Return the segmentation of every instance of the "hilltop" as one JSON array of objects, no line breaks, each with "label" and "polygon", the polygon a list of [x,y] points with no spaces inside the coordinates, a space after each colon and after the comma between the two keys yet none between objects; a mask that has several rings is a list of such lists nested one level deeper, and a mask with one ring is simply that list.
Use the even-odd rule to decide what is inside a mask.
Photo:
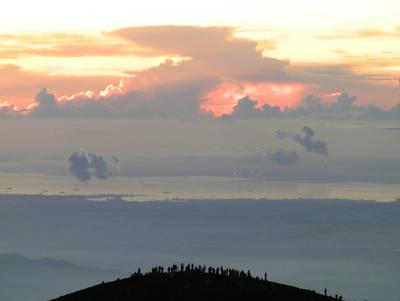
[{"label": "hilltop", "polygon": [[161,300],[237,300],[254,300],[287,301],[291,300],[302,301],[327,301],[342,300],[342,297],[336,296],[335,298],[319,294],[314,291],[302,289],[269,281],[266,274],[263,278],[253,277],[250,272],[238,271],[221,267],[215,268],[202,266],[184,265],[179,266],[174,265],[165,269],[161,267],[153,268],[151,272],[142,275],[140,270],[129,277],[124,279],[118,279],[112,282],[104,283],[52,300],[55,301],[104,301]]}]

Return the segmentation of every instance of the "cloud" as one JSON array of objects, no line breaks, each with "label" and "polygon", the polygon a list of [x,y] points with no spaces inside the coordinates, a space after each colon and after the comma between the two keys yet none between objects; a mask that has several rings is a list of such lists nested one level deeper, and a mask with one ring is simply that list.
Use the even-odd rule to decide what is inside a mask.
[{"label": "cloud", "polygon": [[279,150],[271,153],[269,152],[267,157],[269,161],[273,162],[280,165],[291,165],[296,163],[299,161],[299,157],[296,151],[293,151],[282,149]]},{"label": "cloud", "polygon": [[165,118],[188,119],[197,118],[201,116],[200,105],[202,101],[202,97],[208,89],[217,83],[210,81],[187,81],[176,85],[159,85],[153,86],[145,91],[134,91],[111,93],[107,95],[88,93],[77,94],[70,98],[62,97],[57,99],[55,95],[46,89],[42,89],[37,95],[35,104],[29,108],[31,117],[78,117],[101,118],[99,117],[116,118],[130,117],[139,118]]},{"label": "cloud", "polygon": [[[228,100],[234,106],[240,97],[234,97],[227,100],[222,97],[210,98],[211,93],[217,89],[230,89],[226,85],[239,86],[247,85],[244,89],[250,88],[259,90],[259,84],[269,85],[283,83],[289,84],[296,80],[289,77],[284,70],[289,63],[288,61],[265,57],[258,48],[257,41],[235,37],[236,28],[231,27],[168,26],[127,27],[108,34],[121,37],[140,47],[148,48],[159,52],[163,55],[172,55],[184,58],[182,62],[174,63],[168,62],[141,72],[131,72],[135,76],[128,84],[129,88],[135,89],[143,83],[159,85],[180,85],[187,81],[198,81],[219,83],[218,85],[210,87],[204,93],[199,109],[219,115],[213,108],[221,107]],[[265,95],[264,89],[258,94]],[[208,102],[207,106],[202,105]],[[282,98],[278,101],[282,103]]]},{"label": "cloud", "polygon": [[285,131],[283,131],[279,129],[277,130],[276,130],[275,134],[276,138],[281,139],[293,138],[293,134]]},{"label": "cloud", "polygon": [[235,37],[236,28],[232,27],[211,27],[189,26],[145,26],[141,27],[132,27],[124,28],[108,33],[111,35],[121,37],[141,47],[153,49],[165,55],[175,55],[190,58],[187,62],[183,63],[186,71],[194,71],[202,73],[208,73],[208,76],[222,76],[239,79],[244,79],[256,78],[259,80],[273,79],[274,80],[285,79],[283,68],[288,65],[288,61],[265,57],[263,56],[262,52],[257,50],[258,44],[253,40]]},{"label": "cloud", "polygon": [[119,160],[114,156],[112,156],[112,162],[110,163],[106,161],[102,155],[99,155],[92,152],[74,152],[68,157],[69,165],[69,170],[72,175],[82,182],[86,182],[94,178],[100,179],[104,180],[110,178],[115,170],[114,165],[118,164]]},{"label": "cloud", "polygon": [[[252,99],[248,96],[241,98],[233,108],[233,114],[221,116],[225,119],[241,119],[264,118],[299,118],[306,117],[330,119],[338,120],[343,119],[396,119],[400,117],[400,104],[388,110],[384,110],[374,105],[357,105],[357,97],[351,96],[345,92],[333,92],[320,97],[309,95],[303,98],[301,102],[295,107],[281,109],[277,106],[272,106],[267,103],[261,107],[257,100]],[[281,132],[276,135],[283,137],[285,133]],[[336,100],[331,100],[332,97],[336,97]]]},{"label": "cloud", "polygon": [[[356,118],[363,119],[396,119],[400,117],[398,106],[396,106],[388,110],[384,110],[374,105],[357,105],[357,97],[348,95],[346,92],[341,92],[335,101],[323,101],[322,97],[317,97],[313,95],[310,95],[303,99],[302,103],[296,108],[287,110],[283,112],[286,117],[304,117],[308,116],[312,117],[336,119],[352,119]],[[335,96],[338,93],[334,93]]]},{"label": "cloud", "polygon": [[258,108],[258,102],[249,98],[250,97],[246,96],[238,101],[238,103],[234,106],[232,114],[222,116],[226,119],[241,119],[264,118],[274,118],[283,116],[278,106],[272,106],[268,104],[264,104],[264,105]]},{"label": "cloud", "polygon": [[[33,87],[45,87],[51,91],[57,91],[52,100],[49,92],[40,92],[31,111],[33,116],[96,117],[175,118],[187,119],[213,115],[218,117],[232,114],[232,118],[267,118],[295,117],[311,115],[344,118],[350,117],[383,118],[394,118],[396,110],[385,115],[382,109],[374,106],[365,109],[357,106],[361,102],[365,103],[365,95],[356,101],[339,99],[336,104],[329,104],[315,96],[314,103],[301,102],[302,98],[315,88],[322,95],[337,91],[339,86],[351,93],[355,90],[366,91],[369,101],[375,96],[381,103],[385,103],[384,96],[388,94],[386,86],[369,83],[388,79],[377,74],[357,74],[352,64],[332,65],[323,64],[305,65],[289,65],[289,61],[265,56],[257,41],[236,37],[237,28],[231,27],[167,26],[143,26],[124,28],[106,33],[103,40],[98,36],[88,36],[88,47],[85,51],[85,36],[65,35],[54,35],[54,42],[46,42],[46,36],[9,36],[4,38],[21,43],[32,43],[36,46],[50,44],[47,55],[74,55],[82,51],[90,56],[105,53],[120,43],[125,53],[132,49],[132,55],[137,50],[143,51],[148,57],[174,56],[174,60],[169,59],[157,66],[138,71],[126,68],[123,88],[119,90],[119,77],[51,76],[27,71],[15,65],[0,66],[0,75],[4,74],[5,81],[0,82],[1,98],[13,104],[8,98],[14,94],[26,105],[28,92],[34,94]],[[108,88],[99,90],[99,86],[117,88],[104,93]],[[16,110],[21,109],[21,105],[17,104]],[[120,54],[110,52],[111,56]],[[22,110],[28,116],[29,112]]]},{"label": "cloud", "polygon": [[[24,117],[105,118],[156,118],[195,119],[204,117],[208,118],[214,114],[204,112],[201,108],[204,103],[204,94],[210,89],[217,86],[219,82],[211,80],[186,81],[175,84],[163,84],[151,86],[145,90],[137,90],[125,91],[124,84],[110,85],[98,93],[87,91],[67,97],[63,96],[57,98],[55,94],[50,92],[45,88],[39,91],[35,98],[35,102],[26,109],[20,110],[15,106],[6,102],[0,103],[0,117]],[[356,104],[357,98],[346,93],[335,92],[324,95],[323,98],[310,95],[304,98],[297,107],[287,107],[283,109],[277,106],[273,106],[267,103],[263,104],[258,101],[246,96],[238,100],[237,104],[233,106],[231,114],[219,116],[224,119],[297,118],[308,117],[330,119],[334,120],[355,118],[364,119],[396,119],[400,117],[400,104],[389,110],[384,110],[373,105],[362,106]],[[335,101],[327,100],[335,96],[337,97]]]},{"label": "cloud", "polygon": [[19,110],[23,110],[27,107],[32,104],[34,96],[37,94],[39,89],[44,87],[50,91],[57,91],[57,95],[71,95],[76,93],[76,91],[85,91],[89,90],[93,91],[97,91],[99,87],[106,87],[111,83],[119,84],[120,78],[109,76],[82,76],[78,75],[74,76],[58,75],[48,75],[24,69],[16,65],[11,64],[1,65],[0,63],[0,76],[2,79],[0,82],[0,98],[14,106]]},{"label": "cloud", "polygon": [[36,102],[36,105],[32,110],[30,114],[33,116],[55,116],[59,115],[59,104],[54,94],[48,92],[48,90],[44,88],[37,94],[35,98]]},{"label": "cloud", "polygon": [[94,153],[93,153],[88,152],[88,157],[90,162],[90,166],[94,169],[94,176],[99,179],[106,179],[110,177],[112,173],[109,169],[106,162],[102,156]]},{"label": "cloud", "polygon": [[256,108],[257,101],[252,100],[248,97],[243,97],[245,98],[240,99],[234,108],[234,110],[232,114],[232,117],[245,118],[253,118],[262,117],[262,111]]},{"label": "cloud", "polygon": [[30,35],[24,34],[0,34],[0,39],[4,42],[0,46],[0,56],[2,59],[9,58],[13,59],[23,57],[32,56],[55,57],[74,57],[115,56],[140,56],[145,57],[160,55],[151,50],[138,47],[117,37],[101,35],[57,33],[44,33],[42,34],[34,34]]},{"label": "cloud", "polygon": [[383,109],[388,110],[399,103],[399,99],[395,97],[398,93],[398,72],[396,71],[398,58],[394,58],[387,59],[380,57],[358,57],[350,56],[342,59],[340,64],[323,64],[319,63],[299,64],[293,64],[285,69],[288,73],[299,78],[303,81],[313,85],[306,91],[310,94],[319,95],[329,94],[333,91],[344,91],[358,97],[357,104],[361,106],[371,104]]},{"label": "cloud", "polygon": [[328,155],[328,143],[325,141],[319,140],[315,138],[315,131],[311,127],[303,126],[301,133],[294,133],[283,131],[278,129],[275,133],[276,138],[281,139],[289,139],[294,141],[303,146],[305,151],[308,152],[315,153],[321,155]]},{"label": "cloud", "polygon": [[313,129],[309,127],[306,126],[301,129],[303,133],[299,133],[294,136],[293,139],[304,147],[305,151],[314,153],[322,155],[328,155],[327,141],[318,140],[314,138],[315,133]]},{"label": "cloud", "polygon": [[349,39],[362,38],[360,39],[367,38],[396,38],[400,37],[400,27],[398,27],[393,30],[388,31],[373,29],[375,28],[366,28],[355,31],[349,32],[340,32],[336,34],[332,35],[327,35],[317,36],[321,39]]},{"label": "cloud", "polygon": [[16,107],[13,105],[7,102],[1,102],[0,105],[0,117],[13,117],[18,116],[19,113]]},{"label": "cloud", "polygon": [[74,152],[68,157],[69,165],[69,170],[72,175],[78,179],[83,182],[90,180],[92,176],[91,175],[89,171],[90,165],[90,163],[88,157],[86,153],[82,153]]}]

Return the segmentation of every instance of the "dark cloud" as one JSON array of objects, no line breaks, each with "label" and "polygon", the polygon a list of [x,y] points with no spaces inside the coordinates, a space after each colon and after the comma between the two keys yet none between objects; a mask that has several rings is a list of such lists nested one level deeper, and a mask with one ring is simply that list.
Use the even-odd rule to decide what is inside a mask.
[{"label": "dark cloud", "polygon": [[283,131],[279,129],[275,132],[276,138],[281,139],[289,139],[294,141],[298,143],[303,146],[306,152],[310,152],[322,155],[328,155],[328,145],[326,141],[319,140],[315,138],[315,131],[311,127],[305,126],[302,129],[301,133],[294,133]]},{"label": "dark cloud", "polygon": [[90,163],[90,168],[91,166],[94,170],[94,176],[99,179],[106,179],[110,177],[112,173],[107,164],[107,163],[103,157],[94,153],[89,152],[88,156]]},{"label": "dark cloud", "polygon": [[263,105],[261,108],[257,108],[257,101],[253,100],[246,96],[238,101],[238,102],[234,107],[233,113],[230,115],[224,115],[223,118],[226,119],[240,119],[263,118],[275,118],[282,117],[282,113],[278,106],[272,106],[268,104]]},{"label": "dark cloud", "polygon": [[368,119],[395,119],[400,118],[400,104],[389,110],[384,110],[374,105],[362,106],[356,104],[357,97],[348,95],[348,93],[344,92],[338,95],[335,101],[331,102],[323,101],[322,98],[312,95],[306,96],[297,107],[280,110],[280,108],[266,104],[262,107],[257,107],[257,100],[251,99],[247,96],[239,100],[231,115],[224,115],[222,119],[240,119],[263,118],[292,118],[311,117],[329,119],[347,119],[351,118]]},{"label": "dark cloud", "polygon": [[289,117],[297,117],[308,116],[330,118],[340,118],[362,117],[362,112],[366,107],[357,107],[355,104],[357,97],[353,96],[349,96],[347,93],[343,92],[337,97],[336,101],[332,102],[323,102],[321,98],[311,95],[305,97],[298,107],[292,109],[288,109],[283,113]]},{"label": "dark cloud", "polygon": [[328,155],[327,141],[318,140],[314,138],[315,133],[313,129],[309,127],[306,126],[301,129],[303,133],[299,133],[294,136],[293,139],[304,147],[305,151],[314,153],[322,155]]},{"label": "dark cloud", "polygon": [[255,118],[262,117],[262,111],[256,108],[257,102],[253,100],[248,97],[243,97],[245,98],[240,99],[235,107],[231,117],[236,118],[234,117],[241,118],[245,118],[243,119],[250,118]]},{"label": "dark cloud", "polygon": [[269,161],[273,162],[280,165],[291,165],[296,163],[299,161],[299,157],[296,151],[293,151],[282,149],[279,150],[271,153],[269,152],[267,157]]},{"label": "dark cloud", "polygon": [[69,165],[69,170],[73,176],[80,180],[80,181],[85,182],[91,179],[91,175],[89,171],[90,165],[90,163],[86,153],[82,153],[74,152],[68,157]]},{"label": "dark cloud", "polygon": [[94,178],[105,180],[112,176],[114,168],[112,164],[116,164],[120,161],[116,157],[112,156],[112,163],[107,162],[102,155],[99,155],[92,152],[74,152],[68,157],[69,165],[69,170],[73,176],[80,180],[80,181],[85,182]]}]

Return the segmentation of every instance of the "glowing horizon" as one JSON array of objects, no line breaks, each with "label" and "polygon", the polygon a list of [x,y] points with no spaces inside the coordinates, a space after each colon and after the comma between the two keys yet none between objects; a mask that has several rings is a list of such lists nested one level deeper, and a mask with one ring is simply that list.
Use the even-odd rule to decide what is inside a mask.
[{"label": "glowing horizon", "polygon": [[[13,1],[0,14],[0,73],[4,79],[0,84],[0,102],[23,109],[34,102],[34,96],[41,88],[46,88],[65,99],[74,95],[84,95],[88,90],[98,94],[110,85],[116,85],[122,80],[127,80],[131,89],[138,90],[151,86],[179,84],[186,80],[192,81],[218,78],[218,88],[209,86],[205,92],[201,109],[218,115],[231,112],[233,104],[244,91],[254,91],[246,94],[262,104],[277,105],[281,108],[299,103],[302,96],[313,93],[321,96],[339,91],[346,91],[359,97],[360,104],[373,104],[383,108],[391,108],[399,103],[398,82],[400,71],[399,47],[400,27],[397,17],[400,13],[400,3],[390,0],[367,3],[359,1],[327,3],[311,0],[306,4],[288,0],[270,5],[253,0],[244,5],[236,0],[227,5],[204,0],[201,4],[184,3],[174,0],[167,3],[154,0],[139,4],[121,0],[114,1],[112,6],[102,3],[93,4],[74,0],[67,2],[54,2],[41,0],[37,2]],[[279,89],[274,93],[262,86],[264,82],[274,83],[280,88],[289,85],[301,87],[301,93],[291,93],[290,99],[278,100]],[[222,108],[225,98],[217,100],[215,95],[225,95],[232,87],[232,83],[238,87],[245,86]],[[224,56],[221,51],[232,58],[225,65],[219,63]],[[171,33],[176,45],[167,44]],[[171,60],[177,68],[166,67]],[[180,28],[165,26],[176,23]],[[195,45],[200,50],[191,49],[190,45]],[[226,14],[220,13],[223,8],[228,10]],[[227,91],[221,91],[221,87],[227,87]],[[260,63],[266,65],[259,68]]]}]

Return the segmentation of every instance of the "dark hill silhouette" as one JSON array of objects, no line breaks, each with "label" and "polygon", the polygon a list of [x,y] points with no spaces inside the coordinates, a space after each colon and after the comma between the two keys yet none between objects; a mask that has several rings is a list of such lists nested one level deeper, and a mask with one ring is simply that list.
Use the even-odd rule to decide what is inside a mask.
[{"label": "dark hill silhouette", "polygon": [[170,300],[177,301],[182,300],[239,300],[244,301],[257,300],[280,301],[327,301],[342,300],[342,297],[336,296],[335,298],[319,294],[314,291],[302,289],[269,281],[268,282],[266,273],[263,279],[251,276],[250,272],[239,271],[220,267],[216,268],[189,265],[185,266],[182,263],[179,267],[175,265],[165,269],[161,267],[153,268],[151,272],[144,274],[139,271],[128,278],[100,284],[53,300],[54,301],[124,301],[145,300],[149,301]]}]

